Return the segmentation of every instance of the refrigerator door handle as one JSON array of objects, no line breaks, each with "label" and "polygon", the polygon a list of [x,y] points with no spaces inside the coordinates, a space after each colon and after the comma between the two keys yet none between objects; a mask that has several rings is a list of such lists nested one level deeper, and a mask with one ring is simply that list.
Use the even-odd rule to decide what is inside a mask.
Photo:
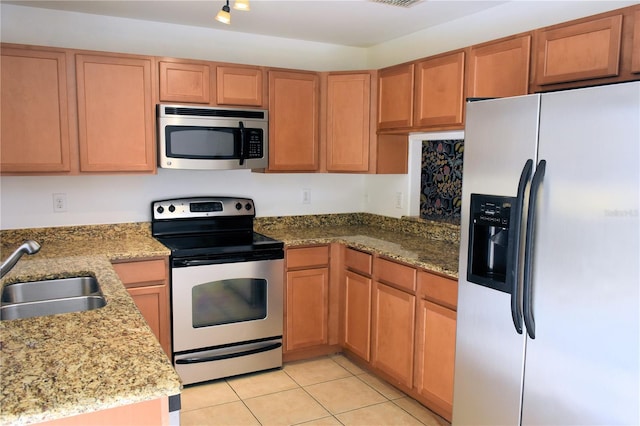
[{"label": "refrigerator door handle", "polygon": [[532,180],[529,201],[526,235],[524,262],[523,297],[524,319],[528,334],[531,339],[535,339],[535,321],[533,313],[532,299],[533,295],[532,280],[532,266],[535,213],[538,193],[543,180],[546,168],[546,160],[541,160],[538,164]]},{"label": "refrigerator door handle", "polygon": [[507,284],[511,291],[511,313],[514,326],[518,334],[522,334],[522,319],[523,317],[521,305],[520,287],[518,282],[520,267],[520,253],[521,227],[525,193],[526,186],[531,176],[533,165],[533,160],[529,159],[524,166],[519,180],[515,205],[511,210],[510,228],[508,245],[509,249],[507,261]]}]

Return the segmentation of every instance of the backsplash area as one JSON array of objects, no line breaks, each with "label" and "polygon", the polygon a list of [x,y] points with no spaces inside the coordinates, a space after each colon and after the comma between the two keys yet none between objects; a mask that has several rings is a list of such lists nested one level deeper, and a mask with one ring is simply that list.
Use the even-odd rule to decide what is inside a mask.
[{"label": "backsplash area", "polygon": [[459,224],[461,211],[463,154],[464,150],[464,140],[460,139],[450,140],[426,140],[422,142],[422,163],[420,209],[420,218],[441,221]]}]

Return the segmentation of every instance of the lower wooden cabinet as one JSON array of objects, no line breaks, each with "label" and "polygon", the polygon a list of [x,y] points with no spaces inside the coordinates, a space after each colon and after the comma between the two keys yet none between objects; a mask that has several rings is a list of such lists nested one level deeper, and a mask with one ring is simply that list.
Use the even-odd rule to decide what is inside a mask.
[{"label": "lower wooden cabinet", "polygon": [[286,281],[287,290],[286,299],[287,310],[286,323],[286,336],[285,343],[287,351],[328,343],[329,269],[325,267],[311,269],[288,271]]},{"label": "lower wooden cabinet", "polygon": [[113,263],[113,267],[143,316],[154,333],[166,354],[170,357],[171,353],[169,300],[168,271],[168,257],[118,263]]},{"label": "lower wooden cabinet", "polygon": [[415,367],[415,388],[418,393],[430,402],[429,406],[450,421],[452,412],[456,329],[456,312],[420,298],[418,302]]},{"label": "lower wooden cabinet", "polygon": [[413,383],[414,332],[415,316],[415,295],[375,281],[373,294],[372,331],[372,353],[371,360],[374,367],[383,371],[401,384],[411,388]]},{"label": "lower wooden cabinet", "polygon": [[371,278],[349,271],[345,272],[343,295],[344,322],[343,329],[343,346],[365,361],[370,361],[371,339],[371,314],[372,282]]},{"label": "lower wooden cabinet", "polygon": [[333,299],[337,299],[337,292],[333,290],[330,281],[330,270],[331,250],[329,244],[312,246],[287,248],[285,256],[286,270],[285,296],[284,343],[284,357],[286,361],[329,353],[334,350],[331,345],[335,345],[337,341],[337,328],[332,325],[332,318],[337,315],[333,310]]},{"label": "lower wooden cabinet", "polygon": [[418,291],[416,323],[414,388],[424,404],[451,422],[452,413],[456,332],[457,281],[421,271],[418,276]]},{"label": "lower wooden cabinet", "polygon": [[342,346],[347,354],[385,380],[449,421],[452,416],[452,408],[456,334],[457,280],[443,277],[396,261],[346,247],[342,283]]}]

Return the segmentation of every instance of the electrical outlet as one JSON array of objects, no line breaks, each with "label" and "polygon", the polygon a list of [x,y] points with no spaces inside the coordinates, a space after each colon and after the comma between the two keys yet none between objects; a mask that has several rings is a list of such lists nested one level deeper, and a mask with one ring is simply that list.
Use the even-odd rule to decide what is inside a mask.
[{"label": "electrical outlet", "polygon": [[401,209],[402,207],[402,201],[403,196],[402,192],[396,192],[395,205],[396,209]]},{"label": "electrical outlet", "polygon": [[311,190],[309,189],[303,189],[302,192],[302,203],[305,204],[311,204]]},{"label": "electrical outlet", "polygon": [[56,212],[66,212],[67,210],[67,204],[66,193],[55,193],[52,195],[53,199],[53,211]]}]

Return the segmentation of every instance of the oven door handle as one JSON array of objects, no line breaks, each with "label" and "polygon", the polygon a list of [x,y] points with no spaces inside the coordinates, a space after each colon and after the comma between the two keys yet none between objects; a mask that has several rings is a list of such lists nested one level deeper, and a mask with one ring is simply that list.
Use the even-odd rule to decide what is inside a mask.
[{"label": "oven door handle", "polygon": [[192,364],[206,362],[216,361],[250,355],[268,351],[279,348],[283,345],[280,341],[276,343],[270,344],[260,347],[244,351],[202,357],[184,358],[175,360],[175,364]]}]

